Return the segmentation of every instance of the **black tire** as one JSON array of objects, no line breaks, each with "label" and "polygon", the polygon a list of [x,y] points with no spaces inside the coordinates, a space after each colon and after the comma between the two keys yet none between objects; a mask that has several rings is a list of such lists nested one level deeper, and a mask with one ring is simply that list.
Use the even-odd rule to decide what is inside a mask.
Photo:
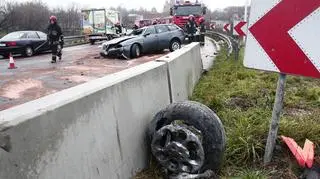
[{"label": "black tire", "polygon": [[224,153],[226,140],[224,127],[219,118],[211,109],[204,105],[197,102],[189,101],[175,103],[170,105],[166,108],[157,113],[150,124],[149,124],[147,133],[150,144],[157,131],[164,126],[169,125],[176,120],[183,121],[187,125],[192,126],[197,129],[201,131],[203,137],[202,142],[202,146],[204,150],[205,156],[204,164],[200,170],[200,172],[210,169],[218,173],[222,162],[222,158]]},{"label": "black tire", "polygon": [[100,51],[100,56],[104,58],[107,58],[108,57],[105,53],[101,52]]},{"label": "black tire", "polygon": [[141,49],[139,45],[137,44],[133,44],[131,48],[130,55],[131,53],[131,58],[137,58],[141,56]]},{"label": "black tire", "polygon": [[24,48],[26,49],[25,50],[24,54],[26,57],[30,57],[34,55],[34,52],[32,47],[28,46]]},{"label": "black tire", "polygon": [[181,42],[179,40],[175,39],[173,39],[170,43],[170,44],[169,48],[171,52],[175,51],[181,48]]},{"label": "black tire", "polygon": [[95,44],[95,40],[90,40],[90,44],[93,45]]}]

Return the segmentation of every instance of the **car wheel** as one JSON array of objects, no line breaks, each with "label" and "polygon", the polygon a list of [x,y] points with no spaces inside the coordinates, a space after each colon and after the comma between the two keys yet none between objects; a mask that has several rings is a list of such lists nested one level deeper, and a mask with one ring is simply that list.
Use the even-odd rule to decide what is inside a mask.
[{"label": "car wheel", "polygon": [[225,133],[224,128],[219,118],[211,109],[204,105],[193,101],[186,101],[172,104],[166,108],[157,113],[151,122],[148,127],[147,134],[153,156],[159,163],[161,165],[172,174],[187,173],[191,173],[193,174],[210,170],[217,172],[220,168],[225,147]]},{"label": "car wheel", "polygon": [[90,44],[93,45],[95,44],[95,40],[90,40]]},{"label": "car wheel", "polygon": [[169,48],[171,52],[175,51],[181,48],[181,43],[177,40],[172,40],[170,44],[170,47]]},{"label": "car wheel", "polygon": [[28,46],[25,48],[25,56],[29,57],[33,56],[34,53],[32,47]]},{"label": "car wheel", "polygon": [[104,52],[100,52],[100,56],[104,58],[107,58],[108,56],[108,54]]},{"label": "car wheel", "polygon": [[139,45],[137,44],[133,44],[131,48],[131,56],[132,58],[136,58],[141,56],[141,49]]}]

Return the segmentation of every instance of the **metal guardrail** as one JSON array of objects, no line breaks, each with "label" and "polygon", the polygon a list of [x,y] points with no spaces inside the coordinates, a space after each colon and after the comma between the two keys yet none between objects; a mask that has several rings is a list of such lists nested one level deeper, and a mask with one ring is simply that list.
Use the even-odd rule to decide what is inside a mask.
[{"label": "metal guardrail", "polygon": [[80,35],[78,36],[68,36],[64,37],[64,46],[66,46],[66,47],[78,45],[90,43],[89,42],[87,38],[88,37],[84,35]]},{"label": "metal guardrail", "polygon": [[65,39],[79,39],[87,37],[84,35],[79,35],[77,36],[67,36],[63,38]]},{"label": "metal guardrail", "polygon": [[232,54],[234,46],[234,43],[232,38],[224,34],[217,32],[211,31],[207,31],[207,35],[210,36],[215,39],[220,39],[224,41],[226,44],[227,42],[228,48],[228,55]]}]

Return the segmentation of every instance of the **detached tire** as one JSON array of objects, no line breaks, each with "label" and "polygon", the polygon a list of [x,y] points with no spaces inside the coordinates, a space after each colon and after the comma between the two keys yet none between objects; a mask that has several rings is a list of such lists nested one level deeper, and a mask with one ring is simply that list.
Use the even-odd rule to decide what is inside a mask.
[{"label": "detached tire", "polygon": [[[201,103],[190,101],[189,101],[175,103],[170,105],[166,108],[157,113],[149,125],[147,133],[149,142],[153,144],[154,141],[159,137],[159,133],[167,133],[163,131],[173,126],[171,124],[175,121],[182,121],[184,126],[191,126],[197,130],[201,132],[202,146],[204,153],[204,159],[202,167],[197,171],[190,169],[191,173],[203,172],[206,170],[210,169],[215,172],[218,172],[220,168],[225,148],[225,131],[223,125],[218,117],[211,109]],[[178,138],[176,134],[171,133],[169,139],[167,138],[163,139],[167,145],[168,140],[174,140]],[[180,151],[184,149],[190,150],[188,146],[184,147],[180,147],[180,144],[172,147],[176,150]],[[164,156],[166,157],[171,156],[172,151],[166,149],[161,151],[168,151]],[[179,133],[182,137],[180,127],[178,127],[175,133]],[[191,154],[189,150],[187,153],[192,159]],[[190,139],[188,131],[187,134],[188,137],[183,137]],[[152,151],[154,151],[154,146],[152,146]],[[155,158],[159,161],[156,155]],[[185,144],[187,142],[180,142]],[[196,151],[200,151],[198,148]],[[177,154],[173,154],[174,157]],[[162,144],[160,145],[167,146]],[[178,155],[182,153],[180,152]]]},{"label": "detached tire", "polygon": [[141,56],[141,49],[139,45],[137,44],[133,44],[131,48],[130,55],[131,53],[131,58],[137,58]]}]

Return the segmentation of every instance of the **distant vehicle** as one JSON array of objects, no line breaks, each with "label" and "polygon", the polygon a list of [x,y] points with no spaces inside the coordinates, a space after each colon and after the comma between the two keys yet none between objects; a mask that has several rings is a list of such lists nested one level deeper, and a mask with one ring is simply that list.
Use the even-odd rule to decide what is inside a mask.
[{"label": "distant vehicle", "polygon": [[155,21],[159,24],[169,24],[173,22],[172,19],[172,17],[161,17],[159,18],[149,19],[145,19],[137,20],[136,19],[135,24],[140,28],[151,25],[153,25],[153,21],[154,23]]},{"label": "distant vehicle", "polygon": [[166,17],[158,18],[161,24],[168,24],[173,23],[173,17],[169,16],[170,17]]},{"label": "distant vehicle", "polygon": [[199,20],[206,14],[206,7],[197,1],[194,3],[189,2],[191,1],[186,1],[183,3],[176,3],[170,10],[170,15],[173,16],[173,23],[177,25],[185,30],[185,26],[189,18],[189,15],[194,15],[196,23],[199,25],[200,24]]},{"label": "distant vehicle", "polygon": [[179,49],[185,37],[183,30],[177,26],[173,24],[159,24],[157,25],[153,25],[141,28],[134,31],[128,36],[126,36],[114,39],[107,42],[103,43],[102,48],[100,55],[104,57],[110,56],[117,57],[123,57],[127,59],[140,57],[142,54],[169,49],[170,51],[174,51]]},{"label": "distant vehicle", "polygon": [[25,56],[30,57],[34,55],[36,53],[45,51],[49,51],[50,49],[49,43],[47,41],[47,36],[45,33],[38,31],[17,31],[8,34],[0,39],[0,55],[5,57],[5,58],[9,56],[10,53],[15,54],[21,54]]},{"label": "distant vehicle", "polygon": [[81,11],[82,13],[82,22],[83,34],[89,36],[89,40],[91,44],[93,44],[97,41],[106,40],[110,40],[116,37],[117,37],[116,33],[114,28],[112,28],[118,21],[121,25],[121,19],[120,12],[112,10],[104,9],[85,9]]},{"label": "distant vehicle", "polygon": [[149,19],[143,19],[141,20],[136,20],[135,23],[139,28],[145,27],[151,25],[152,25],[153,20]]}]

